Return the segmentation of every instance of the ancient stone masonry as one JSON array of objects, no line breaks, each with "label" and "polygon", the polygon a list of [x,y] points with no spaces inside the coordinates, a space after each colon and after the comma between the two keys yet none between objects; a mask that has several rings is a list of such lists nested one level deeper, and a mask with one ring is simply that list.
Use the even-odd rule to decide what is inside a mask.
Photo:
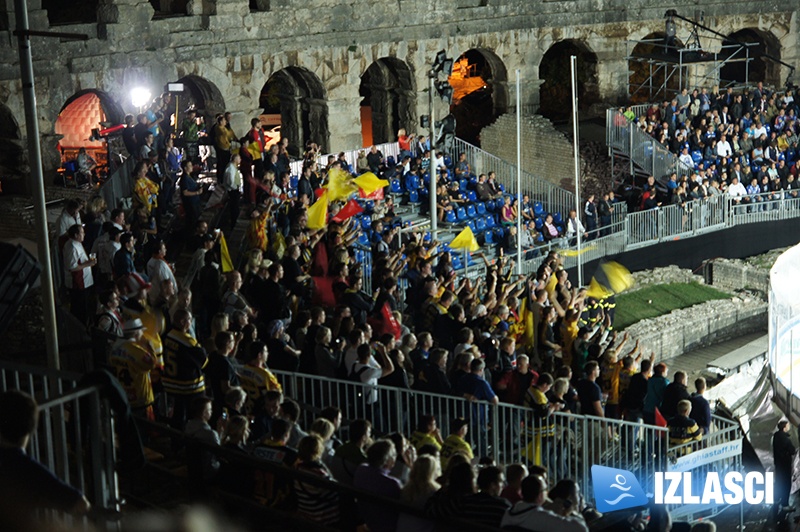
[{"label": "ancient stone masonry", "polygon": [[[416,131],[419,116],[428,113],[427,72],[436,52],[443,49],[453,58],[475,50],[486,60],[490,111],[497,115],[509,108],[515,96],[510,78],[520,69],[522,106],[539,106],[540,66],[547,51],[559,42],[572,41],[594,71],[586,88],[605,102],[623,99],[628,75],[625,41],[663,31],[665,5],[654,0],[593,2],[589,0],[552,1],[538,0],[399,0],[394,2],[321,0],[256,0],[222,0],[161,1],[158,13],[148,0],[99,0],[93,21],[58,26],[58,30],[88,34],[89,41],[69,42],[39,38],[32,39],[43,156],[48,169],[59,165],[54,124],[66,101],[81,91],[94,91],[126,112],[139,112],[130,102],[131,88],[146,87],[156,96],[168,82],[183,80],[193,100],[207,112],[230,109],[234,131],[244,133],[251,118],[265,111],[259,99],[269,79],[287,69],[303,70],[296,94],[296,122],[286,134],[295,141],[313,139],[333,151],[362,146],[361,106],[373,104],[381,136],[394,137],[397,124]],[[706,24],[727,35],[749,27],[769,35],[779,44],[781,60],[797,65],[797,3],[781,0],[766,3],[736,0],[704,6]],[[0,0],[0,36],[7,44],[0,52],[0,117],[10,113],[14,131],[1,130],[0,148],[18,155],[24,145],[25,129],[16,40],[8,30],[14,25],[13,1]],[[33,29],[46,30],[59,20],[49,20],[40,0],[29,0],[30,23]],[[378,60],[390,68],[369,82],[374,101],[365,103],[360,90],[363,77]],[[697,3],[683,0],[669,6],[691,17]],[[436,116],[442,117],[447,111],[445,103],[437,102]],[[181,6],[182,12],[161,12]]]}]

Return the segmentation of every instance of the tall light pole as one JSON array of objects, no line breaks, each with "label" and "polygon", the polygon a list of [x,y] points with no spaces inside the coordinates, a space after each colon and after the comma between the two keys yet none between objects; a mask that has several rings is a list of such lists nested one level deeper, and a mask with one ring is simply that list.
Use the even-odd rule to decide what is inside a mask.
[{"label": "tall light pole", "polygon": [[38,259],[42,267],[41,280],[46,352],[49,367],[56,370],[60,369],[56,314],[56,306],[47,221],[38,118],[30,37],[34,36],[49,37],[64,39],[88,40],[88,35],[40,31],[31,31],[29,26],[27,0],[15,0],[14,5],[17,29],[13,32],[17,36],[26,124],[26,132],[28,139],[29,160],[31,171],[31,188],[37,240]]},{"label": "tall light pole", "polygon": [[430,179],[429,183],[430,221],[432,237],[434,238],[438,228],[437,205],[437,184],[436,149],[436,124],[434,116],[434,110],[435,94],[437,93],[449,104],[453,93],[452,88],[447,81],[438,81],[439,75],[443,73],[446,77],[452,73],[453,63],[452,58],[448,58],[444,49],[437,53],[428,75],[429,79],[429,98],[430,142],[431,146],[430,153],[430,165],[429,169]]}]

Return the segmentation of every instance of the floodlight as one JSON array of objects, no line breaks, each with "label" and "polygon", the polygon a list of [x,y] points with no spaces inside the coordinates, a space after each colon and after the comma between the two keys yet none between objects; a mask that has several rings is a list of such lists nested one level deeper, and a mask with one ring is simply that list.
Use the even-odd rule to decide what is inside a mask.
[{"label": "floodlight", "polygon": [[435,83],[435,87],[439,95],[442,99],[448,103],[452,102],[453,92],[453,87],[446,81],[438,81]]},{"label": "floodlight", "polygon": [[184,84],[182,83],[168,83],[167,86],[167,91],[171,93],[180,93],[184,92]]},{"label": "floodlight", "polygon": [[150,100],[152,95],[149,89],[141,87],[137,87],[132,89],[130,94],[131,98],[131,102],[134,107],[140,108],[147,104]]}]

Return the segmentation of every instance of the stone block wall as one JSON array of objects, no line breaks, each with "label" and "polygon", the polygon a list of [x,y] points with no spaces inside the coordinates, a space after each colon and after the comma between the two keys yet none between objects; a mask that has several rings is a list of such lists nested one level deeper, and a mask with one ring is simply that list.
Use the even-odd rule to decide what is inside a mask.
[{"label": "stone block wall", "polygon": [[767,303],[760,300],[742,300],[737,297],[730,300],[721,300],[711,301],[688,308],[675,310],[669,314],[636,323],[626,329],[634,340],[640,340],[644,353],[655,352],[657,361],[673,358],[689,351],[755,332],[767,330]]},{"label": "stone block wall", "polygon": [[[574,177],[574,164],[573,147],[564,134],[554,128],[549,120],[539,115],[522,117],[521,126],[521,153],[522,169],[538,177],[544,178],[556,185],[570,189],[574,188],[572,184]],[[481,147],[486,151],[506,161],[515,163],[517,159],[516,145],[517,131],[515,114],[503,114],[492,124],[481,131]]]},{"label": "stone block wall", "polygon": [[756,292],[765,299],[769,291],[769,268],[761,267],[741,260],[723,259],[715,259],[706,266],[706,276],[711,278],[712,285],[724,291],[731,292],[742,290],[746,290],[750,292]]}]

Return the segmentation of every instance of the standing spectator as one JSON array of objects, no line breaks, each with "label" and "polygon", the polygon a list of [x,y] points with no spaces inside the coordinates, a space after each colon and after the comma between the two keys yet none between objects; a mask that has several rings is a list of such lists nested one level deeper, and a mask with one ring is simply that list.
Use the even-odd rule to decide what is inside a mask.
[{"label": "standing spectator", "polygon": [[775,505],[780,509],[788,505],[791,492],[792,475],[794,470],[794,458],[797,451],[791,440],[789,435],[790,425],[787,420],[781,420],[777,426],[777,431],[773,434],[772,446],[775,465]]},{"label": "standing spectator", "polygon": [[680,400],[689,400],[690,396],[686,384],[687,374],[682,371],[675,372],[674,382],[668,384],[664,390],[663,398],[661,403],[660,410],[665,419],[669,419],[677,414],[677,405]]},{"label": "standing spectator", "polygon": [[563,407],[562,402],[550,402],[546,396],[554,382],[552,376],[548,373],[542,373],[535,384],[528,389],[524,399],[524,404],[531,412],[530,420],[527,424],[527,439],[530,443],[523,453],[531,463],[548,467],[555,465],[554,475],[559,476],[561,472],[559,454],[556,446],[555,431],[555,420],[552,414],[557,411],[561,411]]},{"label": "standing spectator", "polygon": [[382,417],[377,386],[379,378],[383,378],[391,374],[395,369],[391,359],[387,356],[384,345],[377,342],[375,351],[378,355],[377,359],[379,367],[374,367],[370,362],[372,355],[372,347],[368,344],[361,344],[357,350],[357,362],[350,367],[349,376],[369,386],[363,390],[366,396],[365,404],[370,418],[375,425],[377,431],[381,433],[382,423]]},{"label": "standing spectator", "polygon": [[69,239],[64,245],[63,252],[65,272],[65,284],[70,294],[70,311],[82,324],[86,324],[89,316],[92,302],[92,294],[94,283],[91,268],[97,264],[96,259],[88,257],[83,246],[85,234],[84,228],[80,225],[76,224],[71,226],[67,232]]},{"label": "standing spectator", "polygon": [[112,347],[108,362],[114,373],[126,392],[133,413],[153,421],[155,417],[152,405],[155,400],[150,373],[158,367],[158,360],[144,337],[143,325],[141,320],[137,318],[125,322],[123,329],[125,338],[117,341]]},{"label": "standing spectator", "polygon": [[[390,440],[378,440],[370,446],[367,452],[367,463],[361,465],[356,469],[353,480],[354,487],[368,492],[395,500],[400,498],[402,485],[399,480],[389,475],[389,471],[393,468],[397,458],[395,446]],[[358,503],[359,512],[371,532],[393,532],[397,529],[398,513],[384,506],[360,499]]]},{"label": "standing spectator", "polygon": [[31,436],[36,430],[39,412],[37,403],[29,394],[16,390],[10,390],[0,394],[0,465],[0,514],[4,523],[14,522],[19,530],[32,530],[40,528],[34,525],[34,515],[38,510],[51,509],[82,515],[90,511],[91,505],[82,493],[63,482],[28,455],[25,451]]},{"label": "standing spectator", "polygon": [[705,378],[700,377],[695,380],[696,392],[692,394],[690,400],[692,405],[692,409],[690,417],[697,422],[704,435],[708,435],[712,418],[709,402],[703,395],[707,386]]},{"label": "standing spectator", "polygon": [[173,402],[173,410],[172,423],[174,427],[182,429],[185,422],[188,409],[194,399],[205,395],[206,384],[203,372],[208,360],[206,352],[190,332],[192,325],[192,314],[187,310],[178,310],[173,317],[173,327],[164,339],[164,373],[162,379],[163,387]]},{"label": "standing spectator", "polygon": [[656,418],[655,413],[656,409],[660,409],[664,396],[664,392],[670,381],[667,379],[668,369],[665,363],[658,363],[653,369],[653,375],[647,380],[647,391],[644,398],[642,412],[645,423],[653,425]]},{"label": "standing spectator", "polygon": [[612,232],[610,228],[614,209],[613,205],[614,203],[614,195],[613,191],[610,191],[604,194],[598,206],[599,226],[601,229],[600,236],[606,236]]},{"label": "standing spectator", "polygon": [[463,513],[459,516],[465,520],[491,527],[498,527],[506,511],[511,508],[511,503],[500,496],[505,484],[505,474],[501,468],[494,466],[488,466],[480,470],[477,481],[479,491],[463,498]]},{"label": "standing spectator", "polygon": [[[468,398],[472,401],[482,402],[488,402],[495,405],[499,404],[499,399],[493,390],[490,384],[485,380],[484,372],[486,365],[483,359],[477,358],[470,361],[470,372],[459,379],[454,385],[454,392],[458,395]],[[488,419],[487,404],[472,403],[472,425],[471,430],[480,443],[486,434]]]},{"label": "standing spectator", "polygon": [[590,194],[587,199],[584,205],[584,214],[586,222],[586,232],[587,230],[589,240],[593,239],[597,236],[594,232],[597,227],[597,207],[595,204],[595,198],[594,194]]},{"label": "standing spectator", "polygon": [[225,397],[229,390],[240,385],[239,378],[230,359],[235,349],[236,341],[233,333],[226,331],[217,332],[214,338],[214,350],[209,355],[208,364],[205,370],[206,377],[214,402],[214,420],[221,414],[225,404]]},{"label": "standing spectator", "polygon": [[218,182],[222,183],[224,173],[231,158],[232,142],[237,138],[229,126],[226,115],[219,115],[216,120],[216,124],[213,130],[214,136],[214,143],[217,161],[216,172]]},{"label": "standing spectator", "polygon": [[239,214],[239,203],[241,199],[241,190],[243,182],[242,173],[239,167],[242,161],[240,153],[234,153],[226,168],[222,184],[228,196],[226,209],[227,208],[230,220],[230,229],[234,230]]},{"label": "standing spectator", "polygon": [[166,244],[163,240],[156,243],[153,255],[148,262],[146,266],[146,272],[149,278],[153,288],[149,295],[151,304],[161,299],[162,286],[165,281],[171,281],[173,288],[177,290],[178,285],[174,275],[172,266],[166,262]]},{"label": "standing spectator", "polygon": [[180,184],[180,193],[184,209],[185,219],[185,226],[189,232],[196,227],[201,214],[200,197],[203,193],[202,187],[195,179],[193,175],[194,170],[194,166],[190,158],[181,162],[182,172]]}]

